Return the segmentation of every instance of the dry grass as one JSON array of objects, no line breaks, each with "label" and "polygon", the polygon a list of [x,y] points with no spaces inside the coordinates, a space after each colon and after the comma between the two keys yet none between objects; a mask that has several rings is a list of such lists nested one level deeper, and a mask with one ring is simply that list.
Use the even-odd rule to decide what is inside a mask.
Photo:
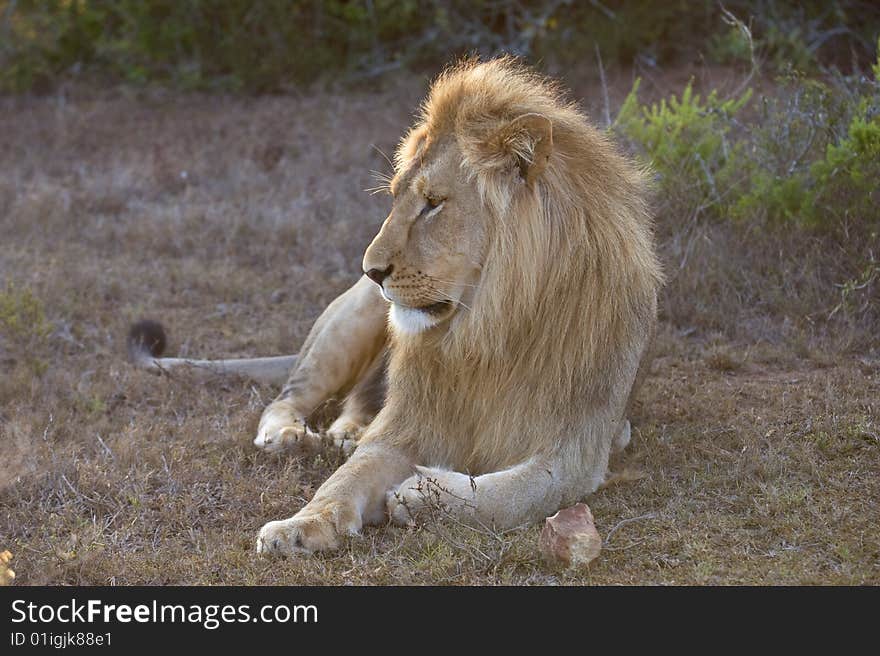
[{"label": "dry grass", "polygon": [[360,191],[373,185],[369,170],[388,170],[376,147],[390,153],[424,88],[418,80],[408,80],[378,92],[257,99],[107,95],[95,97],[0,100],[0,276],[11,313],[28,311],[28,294],[42,307],[49,329],[42,332],[31,314],[31,330],[11,329],[12,318],[0,316],[0,550],[12,550],[18,583],[145,584],[548,583],[880,583],[880,362],[876,348],[877,327],[846,320],[818,325],[817,316],[837,302],[832,254],[821,243],[786,234],[765,235],[748,249],[745,231],[723,226],[694,226],[662,216],[659,231],[672,276],[664,301],[658,356],[635,416],[634,442],[618,466],[628,479],[589,498],[601,534],[612,534],[601,556],[584,574],[549,571],[537,553],[538,526],[500,535],[431,522],[418,529],[369,528],[339,553],[285,561],[261,560],[253,555],[255,533],[264,522],[290,515],[304,504],[336,464],[332,452],[305,459],[267,456],[250,445],[260,411],[275,391],[238,381],[157,379],[125,363],[123,338],[130,320],[148,314],[169,325],[177,354],[227,356],[293,352],[324,305],[356,278],[363,250],[385,215],[387,200]]}]

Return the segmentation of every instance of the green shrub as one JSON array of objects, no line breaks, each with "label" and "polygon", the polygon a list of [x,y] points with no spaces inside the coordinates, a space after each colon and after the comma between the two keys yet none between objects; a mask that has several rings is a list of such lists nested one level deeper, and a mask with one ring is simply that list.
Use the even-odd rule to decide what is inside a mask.
[{"label": "green shrub", "polygon": [[648,106],[640,105],[638,98],[640,80],[636,80],[615,121],[614,128],[637,146],[649,160],[666,191],[677,191],[683,184],[699,204],[708,199],[720,200],[722,191],[718,185],[724,181],[729,160],[734,157],[737,147],[729,138],[734,118],[750,99],[752,92],[747,90],[737,97],[723,100],[713,90],[705,100],[693,92],[692,82],[688,83],[680,97],[673,96]]},{"label": "green shrub", "polygon": [[638,102],[639,80],[623,104],[614,127],[656,170],[665,197],[679,200],[676,209],[747,221],[766,220],[832,228],[848,221],[871,227],[880,224],[880,83],[875,79],[832,77],[824,82],[794,74],[783,80],[775,97],[763,97],[747,119],[742,111],[751,96],[750,91],[722,100],[714,90],[703,101],[688,84],[681,95],[645,107]]},{"label": "green shrub", "polygon": [[765,103],[771,108],[745,138],[750,138],[749,158],[739,166],[748,173],[749,187],[731,207],[732,216],[751,221],[760,212],[773,221],[793,222],[818,227],[831,227],[843,221],[853,221],[865,225],[876,225],[880,220],[878,185],[880,178],[880,84],[875,80],[853,80],[840,80],[833,86],[815,81],[791,80],[783,88],[794,86],[786,100]]},{"label": "green shrub", "polygon": [[855,213],[876,220],[880,214],[877,209],[880,204],[880,194],[877,189],[880,184],[880,104],[875,96],[873,103],[864,98],[849,126],[846,137],[836,144],[829,144],[824,158],[814,163],[811,169],[812,183],[812,193],[808,195],[807,207],[812,212],[823,210],[832,214]]},{"label": "green shrub", "polygon": [[845,105],[827,84],[793,75],[781,81],[775,96],[762,98],[758,114],[741,136],[748,146],[741,151],[742,156],[737,164],[748,184],[739,197],[731,200],[730,211],[732,216],[746,220],[752,220],[759,215],[777,219],[802,219],[811,166],[844,126]]}]

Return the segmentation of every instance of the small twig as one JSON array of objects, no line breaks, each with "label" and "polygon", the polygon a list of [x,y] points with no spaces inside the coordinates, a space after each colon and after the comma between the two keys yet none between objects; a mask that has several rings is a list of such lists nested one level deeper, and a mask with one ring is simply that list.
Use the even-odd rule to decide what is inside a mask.
[{"label": "small twig", "polygon": [[616,20],[617,19],[616,15],[613,11],[597,0],[590,0],[590,4],[595,8],[602,12],[608,18],[612,20]]},{"label": "small twig", "polygon": [[807,51],[813,54],[828,40],[836,36],[847,34],[853,37],[854,33],[848,27],[840,26],[822,33],[807,46]]},{"label": "small twig", "polygon": [[712,195],[715,197],[715,203],[719,203],[720,199],[714,178],[705,160],[701,157],[699,153],[695,153],[695,157],[703,172],[709,184]]},{"label": "small twig", "polygon": [[83,493],[77,490],[71,483],[64,474],[60,474],[63,481],[71,491],[78,497],[92,503],[96,503],[96,500],[89,497]]},{"label": "small twig", "polygon": [[604,120],[606,129],[612,125],[610,113],[610,103],[608,91],[604,69],[598,44],[595,44],[595,49],[603,94],[604,104]]},{"label": "small twig", "polygon": [[810,122],[812,129],[808,140],[806,146],[802,149],[801,153],[796,156],[788,167],[788,176],[792,175],[796,170],[800,163],[801,159],[807,155],[811,149],[817,136],[818,131],[812,121]]},{"label": "small twig", "polygon": [[737,28],[748,43],[750,64],[751,65],[749,73],[739,86],[729,97],[738,97],[746,88],[760,68],[759,62],[756,59],[755,55],[754,42],[750,28],[745,23],[724,7],[723,3],[719,2],[719,6],[722,12],[722,19],[726,24]]},{"label": "small twig", "polygon": [[100,434],[96,434],[96,438],[105,451],[111,458],[115,459],[115,456],[110,448],[102,438]]},{"label": "small twig", "polygon": [[607,534],[605,538],[606,543],[610,542],[611,538],[616,531],[625,525],[639,521],[649,519],[655,519],[658,515],[655,513],[649,513],[647,514],[622,520],[615,525]]}]

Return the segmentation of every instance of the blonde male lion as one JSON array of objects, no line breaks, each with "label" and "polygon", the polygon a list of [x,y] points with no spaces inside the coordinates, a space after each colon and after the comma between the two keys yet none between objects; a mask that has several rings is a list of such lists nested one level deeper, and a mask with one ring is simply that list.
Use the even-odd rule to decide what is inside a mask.
[{"label": "blonde male lion", "polygon": [[287,554],[338,548],[343,537],[359,533],[365,524],[409,521],[430,498],[424,486],[433,486],[444,506],[462,520],[509,528],[534,522],[594,492],[605,479],[611,448],[623,448],[629,440],[627,406],[654,329],[661,272],[654,249],[643,175],[574,106],[562,102],[557,86],[506,58],[482,63],[470,61],[447,70],[434,82],[417,122],[401,142],[394,163],[392,211],[363,257],[364,277],[332,303],[317,321],[297,357],[248,361],[199,362],[138,356],[139,363],[152,367],[194,366],[276,380],[287,365],[293,368],[280,396],[264,410],[254,444],[269,451],[313,443],[319,438],[305,425],[306,416],[330,397],[348,393],[342,412],[327,432],[350,456],[296,515],[263,525],[256,542],[257,552]]}]

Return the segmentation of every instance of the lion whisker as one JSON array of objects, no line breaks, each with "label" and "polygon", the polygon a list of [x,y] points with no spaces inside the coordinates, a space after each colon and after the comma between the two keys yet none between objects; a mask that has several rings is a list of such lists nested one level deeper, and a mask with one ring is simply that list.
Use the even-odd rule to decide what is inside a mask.
[{"label": "lion whisker", "polygon": [[381,193],[391,194],[390,186],[386,185],[382,185],[378,186],[364,189],[363,191],[370,193],[371,195],[375,195]]},{"label": "lion whisker", "polygon": [[436,288],[432,286],[428,289],[435,294],[439,295],[441,301],[447,301],[455,305],[459,305],[465,308],[469,311],[472,311],[472,308],[459,299],[454,298],[445,292]]},{"label": "lion whisker", "polygon": [[391,184],[392,176],[377,170],[371,170],[370,172],[372,176],[379,184],[377,186],[365,189],[364,191],[371,193],[373,195],[380,193],[386,193],[391,194]]},{"label": "lion whisker", "polygon": [[388,164],[394,167],[394,163],[392,161],[385,152],[380,149],[377,145],[371,143],[371,147],[383,157]]},{"label": "lion whisker", "polygon": [[392,174],[385,173],[377,170],[371,169],[370,172],[373,178],[377,180],[390,183],[393,178]]}]

